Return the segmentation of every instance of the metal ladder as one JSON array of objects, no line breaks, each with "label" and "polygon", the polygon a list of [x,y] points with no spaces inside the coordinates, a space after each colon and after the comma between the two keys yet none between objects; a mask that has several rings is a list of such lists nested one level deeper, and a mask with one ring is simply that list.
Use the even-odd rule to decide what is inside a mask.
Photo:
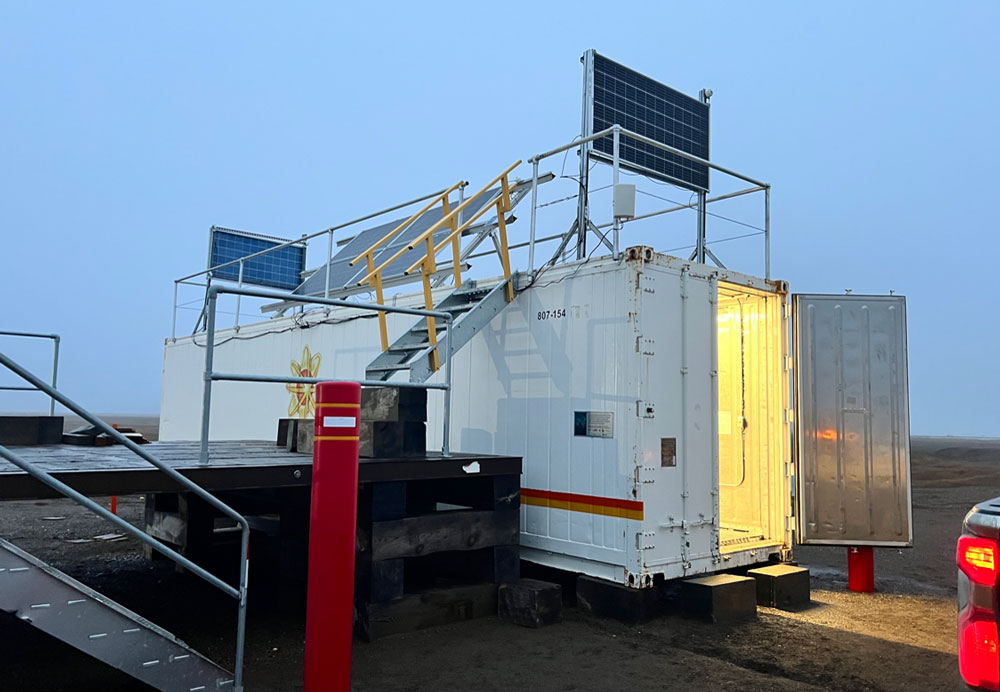
[{"label": "metal ladder", "polygon": [[[475,281],[468,281],[435,306],[435,310],[447,312],[453,315],[450,354],[443,348],[448,342],[432,345],[430,341],[428,320],[421,319],[391,344],[366,367],[367,379],[387,381],[398,372],[409,371],[410,382],[426,382],[435,371],[432,352],[439,351],[438,359],[442,365],[468,342],[508,304],[506,287],[516,285],[517,273],[491,288],[478,288]],[[439,322],[433,326],[437,334],[445,330],[447,325]]]},{"label": "metal ladder", "polygon": [[174,481],[238,523],[242,532],[240,575],[239,587],[232,586],[146,533],[35,466],[8,448],[0,445],[0,456],[41,482],[117,526],[238,601],[237,648],[234,669],[232,673],[195,651],[177,637],[8,542],[0,538],[0,608],[43,631],[159,690],[174,692],[196,692],[222,689],[243,690],[243,669],[248,561],[249,524],[246,518],[127,438],[109,425],[0,352],[1,364],[162,471]]}]

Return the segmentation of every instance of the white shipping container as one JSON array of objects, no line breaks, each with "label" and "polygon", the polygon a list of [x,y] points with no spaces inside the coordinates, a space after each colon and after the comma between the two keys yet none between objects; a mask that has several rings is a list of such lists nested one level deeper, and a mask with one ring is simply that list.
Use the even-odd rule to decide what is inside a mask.
[{"label": "white shipping container", "polygon": [[[814,385],[793,384],[791,309],[786,285],[658,254],[647,248],[632,248],[617,262],[610,257],[555,266],[542,273],[454,355],[450,443],[455,451],[522,456],[522,558],[636,587],[649,586],[656,575],[672,578],[789,557],[799,518],[808,517],[807,538],[819,543],[909,545],[909,473],[905,365],[905,322],[902,299],[846,296],[808,301],[810,340],[794,339]],[[363,379],[366,365],[380,352],[376,319],[360,310],[335,308],[218,332],[215,370],[251,374],[296,373],[307,362],[312,377]],[[225,382],[213,386],[212,439],[273,439],[277,418],[303,412],[299,394],[284,385]],[[198,439],[205,337],[200,335],[166,343],[160,438]],[[808,466],[799,474],[793,454],[793,391],[809,391],[809,428],[795,431],[799,446],[809,445]],[[428,444],[441,446],[442,396],[429,392]],[[847,403],[848,375],[869,381],[867,399]],[[389,316],[392,339],[413,325],[414,317]],[[397,305],[421,306],[423,295],[399,296]],[[815,362],[821,348],[830,368]],[[444,381],[441,370],[430,381]],[[855,512],[865,502],[869,512]]]}]

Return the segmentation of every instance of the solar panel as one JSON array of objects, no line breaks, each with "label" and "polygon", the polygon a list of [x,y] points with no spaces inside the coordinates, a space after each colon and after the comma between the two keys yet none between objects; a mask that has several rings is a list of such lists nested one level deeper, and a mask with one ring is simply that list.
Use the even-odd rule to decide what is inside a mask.
[{"label": "solar panel", "polygon": [[[292,289],[300,284],[305,265],[306,248],[304,244],[295,244],[278,249],[247,261],[243,263],[242,282],[283,289]],[[281,245],[290,241],[247,232],[213,226],[210,231],[210,247],[209,268],[240,259],[258,252]],[[240,281],[240,266],[238,262],[212,271],[213,278],[235,281]]]},{"label": "solar panel", "polygon": [[[591,112],[584,120],[592,128],[588,134],[593,134],[617,124],[626,129],[703,159],[709,160],[709,108],[707,104],[664,85],[590,50],[583,56],[587,72],[585,106],[590,106]],[[707,167],[626,136],[621,136],[619,150],[620,165],[631,170],[697,191],[707,191],[709,187],[709,171]],[[591,155],[609,162],[613,160],[613,138],[609,136],[593,141]]]},{"label": "solar panel", "polygon": [[[322,265],[293,292],[305,295],[323,295],[327,286],[326,265],[330,266],[329,287],[333,290],[353,286],[369,272],[364,260],[351,267],[348,263],[409,218],[408,216],[360,232],[337,253],[329,262]],[[377,267],[441,219],[443,215],[442,207],[438,205],[420,216],[375,254],[374,262]],[[399,275],[425,255],[425,248],[421,246],[407,252],[387,267],[382,278]],[[488,202],[495,199],[501,189],[495,188],[480,195],[463,210],[463,218],[469,218],[481,209]],[[434,233],[436,244],[451,231],[446,227]]]}]

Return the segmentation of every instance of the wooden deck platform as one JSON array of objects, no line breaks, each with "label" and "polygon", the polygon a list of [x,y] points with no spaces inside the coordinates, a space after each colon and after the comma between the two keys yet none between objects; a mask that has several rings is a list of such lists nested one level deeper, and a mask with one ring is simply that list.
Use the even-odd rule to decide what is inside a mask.
[{"label": "wooden deck platform", "polygon": [[[210,462],[204,466],[198,462],[199,442],[162,442],[144,445],[144,450],[210,491],[308,486],[311,482],[311,456],[287,451],[272,441],[220,441],[210,443]],[[122,495],[131,493],[170,492],[183,490],[158,469],[122,446],[84,447],[69,445],[45,445],[41,446],[11,446],[11,450],[80,492],[89,495]],[[444,478],[468,475],[490,476],[520,474],[520,458],[456,453],[449,457],[430,453],[421,457],[360,459],[359,480],[361,484],[376,482]],[[60,495],[5,460],[0,459],[0,501],[60,497]]]}]

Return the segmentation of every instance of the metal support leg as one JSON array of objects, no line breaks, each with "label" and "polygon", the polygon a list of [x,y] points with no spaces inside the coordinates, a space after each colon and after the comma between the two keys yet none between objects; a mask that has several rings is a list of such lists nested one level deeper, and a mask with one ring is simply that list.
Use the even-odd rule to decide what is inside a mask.
[{"label": "metal support leg", "polygon": [[176,341],[176,332],[178,291],[178,282],[175,281],[174,285],[173,296],[172,324],[171,331],[171,340]]},{"label": "metal support leg", "polygon": [[[60,343],[61,338],[57,335],[53,335],[53,358],[52,381],[51,385],[54,391],[57,387],[58,366]],[[49,416],[54,416],[55,400],[54,396],[50,396]]]},{"label": "metal support leg", "polygon": [[530,222],[530,229],[528,270],[533,273],[534,269],[534,259],[536,232],[537,199],[538,191],[538,181],[539,163],[536,159],[533,163],[532,184],[532,192]]},{"label": "metal support leg", "polygon": [[212,384],[212,376],[214,364],[214,346],[216,309],[217,297],[214,293],[209,292],[206,304],[206,332],[204,384],[200,450],[199,463],[205,465],[209,464],[209,452],[208,448],[210,427],[210,419]]},{"label": "metal support leg", "polygon": [[700,263],[706,263],[706,196],[704,192],[698,192],[697,220],[697,230],[698,236],[696,246],[696,255],[695,260]]},{"label": "metal support leg", "polygon": [[445,371],[445,375],[447,387],[444,391],[442,456],[450,456],[450,426],[451,406],[452,372],[452,334],[454,323],[454,318],[449,318],[446,323],[445,346],[446,356]]},{"label": "metal support leg", "polygon": [[[620,156],[619,157],[620,145],[620,125],[614,125],[613,140],[613,195],[617,190],[619,182]],[[619,236],[621,221],[616,215],[613,221],[613,257],[616,261],[619,257]]]},{"label": "metal support leg", "polygon": [[324,297],[329,299],[330,285],[330,276],[331,270],[330,266],[333,255],[333,231],[331,230],[328,235],[328,260],[326,266],[325,288]]},{"label": "metal support leg", "polygon": [[765,219],[764,228],[765,256],[765,279],[771,279],[770,266],[770,186],[766,186],[764,191],[765,199]]},{"label": "metal support leg", "polygon": [[[237,294],[234,328],[237,332],[239,329],[239,324],[241,304],[241,295]],[[239,271],[238,284],[239,288],[243,288],[243,284],[244,262],[241,260],[239,264]]]}]

